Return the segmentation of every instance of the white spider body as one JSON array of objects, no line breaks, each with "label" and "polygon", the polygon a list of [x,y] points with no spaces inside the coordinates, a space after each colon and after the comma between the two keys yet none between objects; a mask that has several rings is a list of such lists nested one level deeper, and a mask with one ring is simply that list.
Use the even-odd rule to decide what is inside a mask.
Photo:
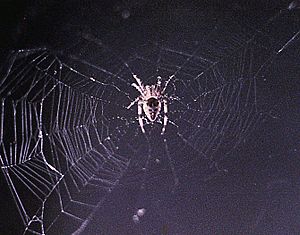
[{"label": "white spider body", "polygon": [[167,102],[169,97],[165,93],[165,91],[169,82],[173,77],[172,75],[162,88],[161,84],[161,77],[158,77],[157,84],[153,85],[148,85],[144,86],[139,78],[135,74],[133,76],[137,83],[133,83],[132,86],[136,88],[140,92],[140,96],[139,96],[127,107],[128,109],[137,102],[138,104],[138,116],[139,124],[143,133],[145,133],[143,119],[143,112],[147,118],[152,124],[156,121],[162,110],[163,112],[163,126],[161,134],[164,134],[167,125],[168,119],[167,115],[168,109]]},{"label": "white spider body", "polygon": [[152,85],[150,86],[146,86],[145,89],[145,93],[142,98],[143,100],[143,110],[146,116],[150,122],[154,122],[157,118],[161,110],[161,97],[159,87],[156,86],[156,85]]}]

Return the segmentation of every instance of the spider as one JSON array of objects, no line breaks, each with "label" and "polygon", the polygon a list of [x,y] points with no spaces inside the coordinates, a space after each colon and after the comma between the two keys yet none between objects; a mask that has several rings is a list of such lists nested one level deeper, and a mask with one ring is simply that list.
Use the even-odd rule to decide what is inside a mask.
[{"label": "spider", "polygon": [[156,121],[162,109],[163,111],[163,125],[162,129],[161,134],[164,134],[168,121],[167,112],[168,114],[168,101],[169,97],[164,93],[170,81],[175,75],[170,76],[168,80],[165,83],[163,87],[160,76],[157,77],[157,83],[153,85],[148,85],[144,86],[141,81],[137,76],[138,75],[133,74],[133,77],[136,81],[136,83],[132,83],[132,86],[138,90],[141,95],[139,96],[126,107],[129,109],[136,103],[138,103],[138,118],[139,124],[143,133],[145,133],[144,125],[143,120],[143,112],[148,120],[152,123]]}]

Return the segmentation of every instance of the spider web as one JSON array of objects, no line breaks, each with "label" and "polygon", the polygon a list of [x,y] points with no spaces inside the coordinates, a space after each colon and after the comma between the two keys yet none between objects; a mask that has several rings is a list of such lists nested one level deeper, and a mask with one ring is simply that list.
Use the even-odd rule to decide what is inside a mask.
[{"label": "spider web", "polygon": [[[281,17],[288,18],[288,13],[281,12],[264,25],[260,30],[245,28],[233,23],[223,25],[219,24],[198,40],[180,41],[173,39],[145,43],[122,53],[115,53],[99,39],[89,34],[82,35],[83,46],[76,46],[62,53],[43,48],[13,51],[8,57],[3,67],[0,85],[1,106],[0,133],[0,153],[1,169],[15,202],[24,225],[24,234],[58,234],[63,226],[64,234],[82,232],[113,190],[119,184],[140,184],[143,189],[146,183],[168,176],[172,182],[168,186],[173,191],[180,186],[180,177],[187,171],[191,174],[198,174],[201,180],[208,180],[221,172],[226,172],[219,163],[243,142],[261,120],[270,115],[273,107],[265,107],[259,102],[264,98],[256,85],[275,58],[299,37],[299,28],[293,33],[287,32],[280,38],[276,38]],[[169,122],[165,135],[160,135],[162,126],[161,119],[157,123],[145,125],[146,134],[142,134],[137,119],[137,107],[133,106],[129,111],[126,107],[140,94],[130,85],[134,82],[133,74],[137,74],[144,84],[155,84],[159,75],[165,81],[171,76],[175,76],[168,85],[167,92],[169,99]],[[192,164],[197,166],[197,172],[190,172]]]}]

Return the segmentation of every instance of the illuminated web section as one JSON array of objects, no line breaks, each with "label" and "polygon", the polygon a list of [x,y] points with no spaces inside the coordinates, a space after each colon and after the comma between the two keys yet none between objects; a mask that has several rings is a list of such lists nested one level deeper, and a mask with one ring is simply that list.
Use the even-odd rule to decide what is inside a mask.
[{"label": "illuminated web section", "polygon": [[[236,22],[219,24],[204,35],[199,36],[196,40],[180,40],[176,37],[158,42],[147,43],[135,49],[127,64],[138,76],[144,84],[156,84],[159,76],[166,82],[171,78],[166,91],[168,97],[169,121],[165,135],[159,134],[162,127],[163,115],[156,125],[149,123],[145,126],[146,134],[144,143],[139,144],[140,135],[135,135],[124,125],[118,127],[114,135],[117,142],[129,142],[128,147],[132,149],[133,160],[142,171],[133,173],[133,183],[138,179],[144,179],[141,174],[147,175],[160,181],[163,175],[170,175],[174,186],[180,185],[180,176],[187,175],[198,175],[200,180],[206,180],[225,171],[220,164],[241,142],[243,143],[261,121],[265,120],[271,113],[276,101],[266,108],[265,103],[270,91],[266,89],[264,75],[275,59],[299,37],[299,26],[292,32],[281,32],[282,22],[293,22],[293,16],[288,12],[281,12],[269,20],[261,29],[255,29],[242,27]],[[133,139],[132,143],[126,139]],[[134,125],[139,126],[136,121]],[[133,101],[135,96],[131,96]]]},{"label": "illuminated web section", "polygon": [[[263,75],[275,59],[299,37],[299,26],[295,26],[295,32],[278,33],[282,28],[281,21],[288,22],[290,14],[283,12],[270,19],[262,29],[251,29],[245,28],[234,22],[219,23],[204,35],[195,35],[195,40],[180,40],[176,37],[154,42],[147,42],[141,46],[113,49],[121,53],[115,53],[99,39],[92,35],[82,34],[82,42],[63,53],[56,53],[46,49],[20,50],[11,54],[7,60],[0,85],[1,109],[1,126],[0,153],[1,167],[25,226],[24,234],[60,234],[63,228],[65,234],[84,232],[85,228],[111,191],[118,185],[142,183],[143,187],[154,180],[166,181],[166,186],[173,190],[180,186],[182,177],[190,176],[202,180],[209,179],[222,170],[221,161],[243,142],[261,120],[270,115],[272,108],[263,106],[265,95],[258,85],[264,83]],[[138,119],[137,104],[128,109],[128,105],[141,94],[131,85],[134,81],[133,74],[137,75],[145,85],[156,84],[159,75],[164,83],[169,82],[166,89],[169,121],[164,135],[160,134],[162,129],[163,113],[155,124],[144,118],[146,134],[142,134]]]},{"label": "illuminated web section", "polygon": [[[108,136],[109,128],[105,124],[104,116],[100,118],[96,116],[96,110],[104,101],[82,93],[74,88],[79,84],[87,89],[90,83],[95,83],[95,79],[85,77],[64,65],[54,56],[44,49],[18,51],[11,54],[6,65],[8,69],[4,75],[0,85],[1,107],[0,158],[2,171],[5,177],[25,226],[24,234],[60,234],[61,228],[66,235],[85,226],[91,216],[117,184],[128,165],[128,159],[117,154]],[[104,92],[105,84],[100,84],[95,92]],[[113,93],[118,87],[111,87],[109,93]],[[101,126],[96,122],[101,121]]]}]

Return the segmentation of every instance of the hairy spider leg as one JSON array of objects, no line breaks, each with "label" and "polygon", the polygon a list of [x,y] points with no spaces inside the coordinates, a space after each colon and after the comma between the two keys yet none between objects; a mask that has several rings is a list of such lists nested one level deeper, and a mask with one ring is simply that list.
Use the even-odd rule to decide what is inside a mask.
[{"label": "hairy spider leg", "polygon": [[137,89],[141,94],[142,95],[144,95],[144,89],[143,88],[138,86],[138,85],[134,83],[130,84]]},{"label": "hairy spider leg", "polygon": [[161,76],[158,76],[157,79],[157,91],[160,91],[161,85],[161,80],[162,80]]},{"label": "hairy spider leg", "polygon": [[139,98],[138,105],[138,118],[139,124],[143,133],[145,133],[144,127],[143,124],[143,115],[142,117],[143,113],[143,101],[140,99]]},{"label": "hairy spider leg", "polygon": [[129,104],[126,108],[129,109],[137,102],[139,101],[140,97],[137,97],[136,99]]},{"label": "hairy spider leg", "polygon": [[142,86],[142,82],[141,81],[136,74],[133,74],[133,77],[136,81],[141,88]]},{"label": "hairy spider leg", "polygon": [[169,83],[175,76],[176,75],[171,75],[167,81],[166,82],[163,89],[162,90],[161,94],[165,94],[164,93]]},{"label": "hairy spider leg", "polygon": [[143,85],[141,81],[138,77],[138,76],[134,74],[132,75],[133,77],[136,81],[138,85],[138,87],[141,88],[137,90],[145,91],[144,90],[144,89]]},{"label": "hairy spider leg", "polygon": [[168,106],[167,106],[168,104],[166,99],[163,99],[163,109],[164,113],[163,122],[163,127],[161,133],[163,135],[165,131],[168,121],[168,115],[167,117],[168,113]]}]

